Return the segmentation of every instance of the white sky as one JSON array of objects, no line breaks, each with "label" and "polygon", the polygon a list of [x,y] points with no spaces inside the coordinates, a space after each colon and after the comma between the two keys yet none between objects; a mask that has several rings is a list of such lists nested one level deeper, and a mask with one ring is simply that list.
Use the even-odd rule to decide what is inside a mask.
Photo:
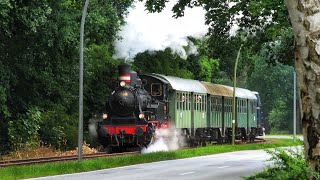
[{"label": "white sky", "polygon": [[168,47],[171,47],[175,52],[179,53],[181,57],[185,58],[188,53],[181,47],[188,45],[187,36],[200,37],[204,36],[207,32],[208,27],[205,24],[205,11],[200,7],[189,9],[191,8],[186,8],[184,16],[175,20],[172,16],[173,14],[171,10],[175,1],[170,1],[161,13],[149,13],[145,11],[144,2],[136,2],[135,7],[129,10],[129,13],[126,19],[127,24],[124,26],[119,34],[123,38],[113,43],[115,44],[116,50],[115,58],[119,58],[132,59],[137,53],[146,51],[147,50],[163,50]]}]

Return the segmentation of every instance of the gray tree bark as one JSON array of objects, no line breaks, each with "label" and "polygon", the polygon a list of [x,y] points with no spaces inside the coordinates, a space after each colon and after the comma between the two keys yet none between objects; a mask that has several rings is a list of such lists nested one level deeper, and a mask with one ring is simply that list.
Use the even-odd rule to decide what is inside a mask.
[{"label": "gray tree bark", "polygon": [[295,67],[297,74],[297,79],[302,106],[302,124],[304,140],[305,154],[306,161],[313,170],[319,171],[320,169],[319,163],[320,155],[320,81],[320,0],[284,0],[289,13],[290,19],[293,29],[295,40]]}]

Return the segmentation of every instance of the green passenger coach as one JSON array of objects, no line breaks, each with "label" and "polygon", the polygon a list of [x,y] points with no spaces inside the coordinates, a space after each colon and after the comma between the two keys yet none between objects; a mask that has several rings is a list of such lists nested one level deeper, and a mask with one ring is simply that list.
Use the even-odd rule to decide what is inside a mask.
[{"label": "green passenger coach", "polygon": [[[139,75],[143,83],[146,90],[150,91],[153,98],[156,98],[159,104],[163,104],[163,111],[159,112],[163,117],[167,121],[184,135],[192,142],[198,142],[202,143],[206,141],[229,142],[231,141],[232,129],[232,109],[233,87],[210,83],[208,82],[201,82],[197,80],[186,79],[158,74],[150,74],[148,75]],[[257,134],[257,129],[259,125],[257,123],[257,96],[252,91],[241,88],[236,88],[236,139],[240,139],[245,140],[254,138]]]}]

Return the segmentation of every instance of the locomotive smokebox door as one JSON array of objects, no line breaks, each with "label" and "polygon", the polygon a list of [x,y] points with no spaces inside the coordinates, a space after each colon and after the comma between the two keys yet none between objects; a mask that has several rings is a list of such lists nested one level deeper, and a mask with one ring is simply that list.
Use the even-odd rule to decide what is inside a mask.
[{"label": "locomotive smokebox door", "polygon": [[124,81],[125,83],[126,81],[126,85],[130,85],[131,79],[131,66],[127,64],[122,64],[124,65],[119,65],[118,69],[119,71],[119,81],[120,83]]}]

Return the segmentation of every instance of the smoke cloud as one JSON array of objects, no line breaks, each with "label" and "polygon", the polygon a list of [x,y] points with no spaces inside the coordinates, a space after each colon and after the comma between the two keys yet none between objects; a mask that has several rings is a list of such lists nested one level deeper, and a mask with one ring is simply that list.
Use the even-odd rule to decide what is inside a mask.
[{"label": "smoke cloud", "polygon": [[[208,28],[205,24],[205,11],[201,7],[191,8],[186,8],[184,17],[176,19],[172,17],[173,15],[171,10],[176,1],[170,1],[161,13],[149,13],[145,11],[144,2],[136,2],[134,7],[129,10],[129,13],[126,19],[127,24],[124,26],[119,34],[122,38],[114,43],[116,50],[114,57],[115,58],[133,59],[136,54],[149,50],[163,50],[169,47],[175,52],[179,54],[182,58],[186,58],[188,54],[197,53],[194,45],[190,43],[187,38],[189,36],[197,38],[203,37],[207,32]],[[193,52],[186,52],[182,46],[188,46],[188,44]]]},{"label": "smoke cloud", "polygon": [[180,131],[179,131],[173,127],[166,129],[157,129],[155,133],[156,135],[155,143],[154,141],[148,148],[144,148],[140,151],[143,153],[147,153],[163,151],[167,151],[176,150],[180,148],[185,146],[185,140],[184,136],[181,135]]}]

